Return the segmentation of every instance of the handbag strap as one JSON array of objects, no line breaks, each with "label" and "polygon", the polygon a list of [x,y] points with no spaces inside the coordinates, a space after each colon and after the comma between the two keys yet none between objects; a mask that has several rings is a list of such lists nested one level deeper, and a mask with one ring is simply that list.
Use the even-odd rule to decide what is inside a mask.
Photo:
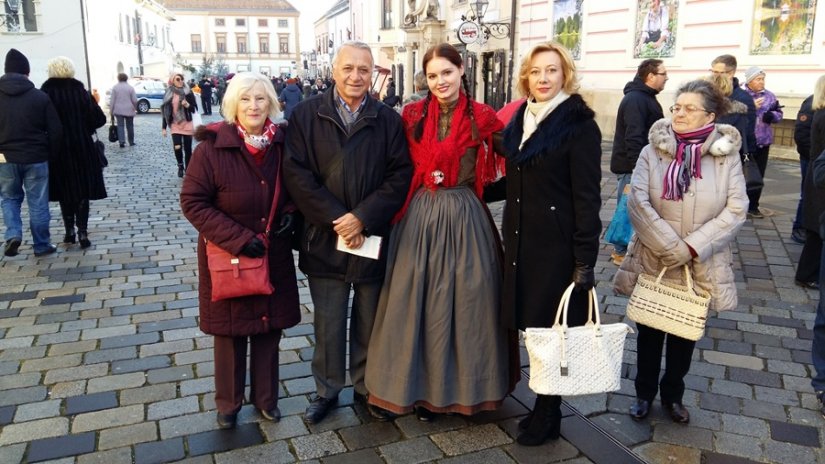
[{"label": "handbag strap", "polygon": [[[570,299],[575,287],[575,283],[571,283],[564,292],[559,303],[554,324],[552,328],[559,331],[560,347],[560,376],[568,376],[568,365],[566,347],[567,334],[566,336],[569,305]],[[588,316],[586,325],[592,325],[596,336],[601,336],[600,328],[601,324],[598,305],[598,298],[594,287],[588,291]],[[562,320],[559,326],[560,316]],[[595,323],[591,320],[595,318]]]},{"label": "handbag strap", "polygon": [[[690,271],[689,267],[686,263],[683,268],[685,274],[686,284],[688,290],[693,296],[698,296],[694,288],[693,280]],[[661,284],[661,281],[668,268],[666,265],[660,272],[656,280],[657,285]]]}]

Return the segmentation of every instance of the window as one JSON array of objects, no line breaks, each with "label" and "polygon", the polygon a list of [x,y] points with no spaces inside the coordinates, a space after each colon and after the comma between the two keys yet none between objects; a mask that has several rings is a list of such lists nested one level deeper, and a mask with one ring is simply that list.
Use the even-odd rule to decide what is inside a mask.
[{"label": "window", "polygon": [[122,44],[124,42],[123,25],[123,21],[122,14],[119,14],[119,40]]},{"label": "window", "polygon": [[264,28],[268,27],[268,19],[263,19],[259,18],[257,22],[258,22],[258,27],[262,27]]},{"label": "window", "polygon": [[237,44],[237,49],[238,53],[247,53],[247,36],[244,34],[238,34],[236,38]]},{"label": "window", "polygon": [[132,19],[128,16],[126,16],[126,27],[127,25],[126,31],[127,43],[131,44],[132,42],[132,36],[131,29]]},{"label": "window", "polygon": [[278,27],[281,28],[287,28],[288,26],[288,20],[286,19],[278,19]]},{"label": "window", "polygon": [[279,35],[279,53],[284,54],[288,54],[289,52],[289,35]]},{"label": "window", "polygon": [[202,45],[201,38],[200,34],[192,34],[191,37],[191,51],[197,53],[203,52],[202,51]]},{"label": "window", "polygon": [[250,70],[250,66],[247,64],[239,64],[237,67],[237,71],[240,72],[247,72]]},{"label": "window", "polygon": [[7,32],[37,32],[37,13],[36,15],[34,0],[4,0],[5,13],[5,24]]},{"label": "window", "polygon": [[215,18],[215,26],[225,26],[225,18]]},{"label": "window", "polygon": [[269,36],[266,34],[260,34],[259,37],[259,49],[260,53],[264,54],[268,54],[269,52]]},{"label": "window", "polygon": [[382,0],[382,23],[381,27],[384,29],[392,29],[392,0]]},{"label": "window", "polygon": [[153,26],[154,34],[153,32],[154,43],[155,47],[160,48],[160,39],[158,35],[158,30],[157,25],[155,25]]},{"label": "window", "polygon": [[246,22],[245,18],[236,18],[235,21],[235,25],[238,27],[244,27],[246,26]]},{"label": "window", "polygon": [[224,34],[216,34],[216,49],[218,53],[226,53],[227,49],[226,48],[226,35]]}]

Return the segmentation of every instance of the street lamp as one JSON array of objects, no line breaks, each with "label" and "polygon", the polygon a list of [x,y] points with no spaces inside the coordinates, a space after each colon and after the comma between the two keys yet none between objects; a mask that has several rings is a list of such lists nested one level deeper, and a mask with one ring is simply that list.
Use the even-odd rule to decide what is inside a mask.
[{"label": "street lamp", "polygon": [[[466,23],[462,24],[464,35],[472,36],[474,29],[483,36],[483,40],[487,40],[491,36],[495,38],[502,39],[510,36],[511,29],[509,22],[487,21],[483,20],[484,16],[489,5],[489,0],[476,0],[470,4],[470,10],[467,15],[462,15],[461,18]],[[462,28],[460,28],[459,35],[462,35]],[[473,23],[476,27],[472,27]]]}]

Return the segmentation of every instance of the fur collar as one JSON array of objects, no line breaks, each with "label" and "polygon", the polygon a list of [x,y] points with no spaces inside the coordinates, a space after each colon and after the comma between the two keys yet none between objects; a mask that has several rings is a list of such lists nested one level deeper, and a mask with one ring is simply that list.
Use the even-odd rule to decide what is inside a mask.
[{"label": "fur collar", "polygon": [[504,131],[503,136],[508,161],[520,165],[537,162],[542,157],[557,150],[574,137],[583,129],[585,123],[594,119],[595,114],[587,105],[580,95],[572,94],[567,100],[562,103],[554,110],[540,123],[535,131],[519,150],[519,145],[522,139],[524,114],[527,104],[523,103],[517,111]]},{"label": "fur collar", "polygon": [[[739,149],[742,143],[741,136],[736,128],[730,125],[717,123],[713,131],[708,137],[702,147],[702,155],[709,154],[713,156],[722,157],[734,155],[738,155]],[[649,132],[649,140],[651,145],[656,149],[657,153],[668,158],[672,158],[676,151],[677,147],[676,139],[671,126],[671,118],[663,118],[653,124]]]}]

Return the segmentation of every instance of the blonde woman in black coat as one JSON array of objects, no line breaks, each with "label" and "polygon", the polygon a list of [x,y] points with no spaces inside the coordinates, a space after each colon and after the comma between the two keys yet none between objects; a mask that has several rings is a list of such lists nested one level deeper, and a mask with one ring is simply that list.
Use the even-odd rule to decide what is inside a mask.
[{"label": "blonde woman in black coat", "polygon": [[103,175],[103,166],[92,136],[97,128],[102,127],[106,122],[106,117],[96,101],[84,87],[83,83],[74,79],[75,71],[74,65],[70,59],[60,56],[48,61],[48,79],[41,88],[51,99],[63,126],[63,148],[49,158],[49,200],[59,202],[65,229],[64,243],[73,244],[79,241],[80,247],[85,249],[92,245],[88,235],[88,222],[91,200],[103,199],[107,197]]}]

